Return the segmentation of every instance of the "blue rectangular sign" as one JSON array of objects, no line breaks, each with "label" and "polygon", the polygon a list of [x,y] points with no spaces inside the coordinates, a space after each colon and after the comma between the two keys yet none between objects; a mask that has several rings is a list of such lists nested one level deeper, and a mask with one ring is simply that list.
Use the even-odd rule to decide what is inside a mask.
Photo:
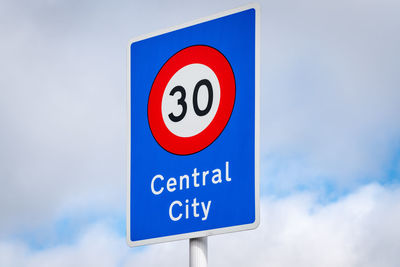
[{"label": "blue rectangular sign", "polygon": [[257,228],[259,221],[259,51],[259,23],[258,6],[252,5],[219,14],[168,30],[135,39],[129,46],[129,97],[129,125],[127,235],[128,245],[134,246]]}]

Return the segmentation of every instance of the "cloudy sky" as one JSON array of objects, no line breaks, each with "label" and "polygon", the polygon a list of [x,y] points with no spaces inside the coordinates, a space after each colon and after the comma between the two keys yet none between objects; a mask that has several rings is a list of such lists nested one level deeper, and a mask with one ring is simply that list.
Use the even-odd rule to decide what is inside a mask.
[{"label": "cloudy sky", "polygon": [[[369,0],[303,1],[260,1],[261,11],[261,224],[257,230],[209,237],[209,266],[364,266],[400,266],[400,232],[400,2],[396,0]],[[126,110],[127,48],[130,38],[244,5],[247,1],[170,1],[16,0],[0,0],[0,266],[188,266],[188,240],[128,249],[125,242],[126,142],[127,122]]]}]

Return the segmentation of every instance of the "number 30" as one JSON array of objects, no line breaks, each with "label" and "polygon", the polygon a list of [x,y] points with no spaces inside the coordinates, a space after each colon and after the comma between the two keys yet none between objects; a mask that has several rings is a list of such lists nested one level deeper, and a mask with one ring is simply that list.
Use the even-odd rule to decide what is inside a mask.
[{"label": "number 30", "polygon": [[[210,81],[206,79],[201,79],[195,86],[193,93],[193,108],[195,113],[199,116],[204,116],[209,113],[211,109],[213,101],[213,89]],[[176,92],[180,92],[180,97],[177,102],[178,105],[182,106],[182,112],[177,116],[171,112],[168,116],[172,122],[178,122],[182,120],[185,116],[187,111],[187,103],[185,102],[186,94],[185,88],[179,85],[174,87],[171,91],[169,95],[174,96]],[[208,99],[207,106],[202,111],[199,107],[198,102],[198,95],[200,87],[204,85],[207,87],[208,95]]]}]

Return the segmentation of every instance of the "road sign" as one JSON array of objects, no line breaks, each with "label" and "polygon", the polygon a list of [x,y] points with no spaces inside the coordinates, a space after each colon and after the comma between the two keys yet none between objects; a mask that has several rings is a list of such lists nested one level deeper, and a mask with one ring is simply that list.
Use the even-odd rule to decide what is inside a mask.
[{"label": "road sign", "polygon": [[251,5],[195,21],[178,27],[137,38],[130,43],[128,56],[129,66],[129,121],[127,235],[128,245],[134,246],[257,228],[259,221],[259,36],[258,5]]}]

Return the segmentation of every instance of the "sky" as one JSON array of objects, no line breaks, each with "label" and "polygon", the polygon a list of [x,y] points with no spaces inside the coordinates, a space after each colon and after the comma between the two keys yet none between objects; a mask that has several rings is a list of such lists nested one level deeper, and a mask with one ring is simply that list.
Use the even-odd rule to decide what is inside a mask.
[{"label": "sky", "polygon": [[[284,0],[280,1],[260,1],[261,15],[261,140],[260,147],[261,225],[255,230],[209,237],[209,266],[340,266],[387,267],[400,265],[400,122],[400,34],[400,2],[395,0],[371,0],[303,1]],[[188,240],[131,248],[126,245],[125,236],[127,101],[127,48],[130,38],[245,5],[247,1],[132,1],[54,0],[22,1],[0,0],[0,266],[188,266]]]}]

